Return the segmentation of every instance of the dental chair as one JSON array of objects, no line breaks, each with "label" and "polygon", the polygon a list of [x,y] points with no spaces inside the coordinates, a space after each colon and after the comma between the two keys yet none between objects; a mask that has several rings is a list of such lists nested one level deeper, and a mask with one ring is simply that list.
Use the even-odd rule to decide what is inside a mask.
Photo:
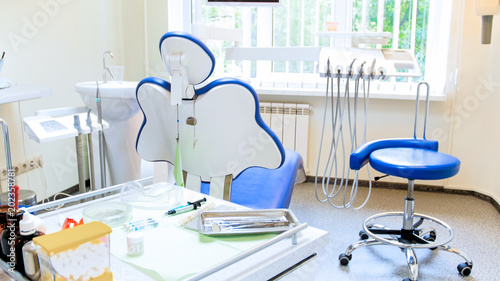
[{"label": "dental chair", "polygon": [[[358,170],[368,163],[376,170],[387,175],[408,179],[408,185],[403,212],[387,212],[370,216],[363,224],[363,229],[359,234],[361,240],[349,246],[344,253],[340,254],[339,259],[341,265],[347,266],[352,257],[352,252],[361,247],[375,245],[392,245],[398,247],[405,253],[410,277],[402,280],[416,281],[418,277],[418,263],[414,249],[444,250],[458,255],[465,259],[465,263],[460,263],[457,268],[462,277],[470,275],[472,268],[472,261],[464,253],[457,249],[447,245],[453,238],[453,231],[446,223],[430,216],[414,213],[415,200],[414,195],[414,180],[436,180],[448,178],[458,174],[461,162],[453,156],[438,152],[438,141],[428,140],[425,137],[429,103],[429,84],[420,82],[417,89],[417,99],[414,129],[414,138],[406,139],[393,139],[379,140],[364,144],[356,149],[350,156],[350,169]],[[423,134],[423,138],[417,138],[416,133],[418,115],[419,91],[421,85],[427,85],[427,95]],[[385,223],[395,217],[402,220],[402,228],[387,227],[377,222],[385,219]],[[423,227],[432,223],[449,234],[438,241],[437,232],[433,227]]]},{"label": "dental chair", "polygon": [[171,77],[170,82],[154,77],[145,78],[138,85],[136,94],[144,119],[137,138],[136,147],[138,154],[147,161],[164,161],[174,164],[177,150],[180,155],[186,188],[249,207],[261,209],[280,208],[288,208],[296,179],[305,179],[301,156],[296,152],[284,149],[276,135],[265,124],[260,116],[258,98],[253,88],[243,81],[231,78],[218,79],[207,83],[215,65],[215,59],[211,51],[198,39],[189,34],[180,32],[169,32],[162,37],[160,43],[160,51],[162,59]]}]

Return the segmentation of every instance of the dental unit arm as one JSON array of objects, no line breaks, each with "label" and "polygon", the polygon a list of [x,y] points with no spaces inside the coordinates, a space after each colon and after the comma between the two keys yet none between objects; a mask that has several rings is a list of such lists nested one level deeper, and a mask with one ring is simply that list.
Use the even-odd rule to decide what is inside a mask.
[{"label": "dental unit arm", "polygon": [[476,15],[481,16],[482,18],[481,44],[491,44],[491,39],[493,20],[493,16],[500,14],[500,0],[474,0],[474,8]]},{"label": "dental unit arm", "polygon": [[[329,77],[328,73],[333,77],[348,78],[352,79],[363,78],[380,79],[384,80],[394,76],[401,77],[421,77],[421,72],[418,63],[413,54],[408,50],[378,49],[342,48],[337,47],[333,48],[327,47],[323,47],[320,52],[319,61],[320,77]],[[373,62],[370,64],[367,62]],[[399,70],[405,70],[404,72]]]}]

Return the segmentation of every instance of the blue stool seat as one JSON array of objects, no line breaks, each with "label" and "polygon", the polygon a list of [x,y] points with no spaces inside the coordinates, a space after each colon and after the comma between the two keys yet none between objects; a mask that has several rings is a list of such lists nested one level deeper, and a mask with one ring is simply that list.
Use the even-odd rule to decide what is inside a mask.
[{"label": "blue stool seat", "polygon": [[[303,160],[301,156],[296,152],[291,150],[285,149],[285,160],[281,167],[274,169],[269,169],[258,167],[252,167],[245,170],[236,178],[232,181],[231,198],[231,202],[255,209],[262,209],[285,208],[289,207],[297,173],[302,168]],[[209,183],[203,182],[201,186],[201,192],[205,194],[209,194]]]},{"label": "blue stool seat", "polygon": [[435,180],[448,178],[457,174],[460,168],[460,160],[453,156],[435,151],[426,149],[416,148],[398,147],[400,148],[388,148],[376,150],[370,154],[369,159],[370,165],[379,172],[394,176],[415,180]]}]

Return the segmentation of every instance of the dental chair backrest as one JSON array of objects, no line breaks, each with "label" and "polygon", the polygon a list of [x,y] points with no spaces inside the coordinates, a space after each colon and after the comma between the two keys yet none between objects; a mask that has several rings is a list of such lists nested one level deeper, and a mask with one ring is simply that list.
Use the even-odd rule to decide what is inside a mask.
[{"label": "dental chair backrest", "polygon": [[[250,167],[262,167],[272,169],[280,167],[284,160],[284,150],[276,135],[265,124],[260,116],[258,97],[251,86],[240,80],[229,78],[218,79],[204,86],[195,89],[195,85],[202,83],[211,75],[215,62],[213,55],[203,43],[189,34],[177,32],[171,32],[164,35],[160,42],[160,50],[162,58],[171,76],[171,80],[174,85],[159,78],[147,78],[142,80],[137,87],[137,99],[145,117],[137,139],[136,148],[139,155],[147,161],[166,161],[174,164],[178,137],[183,170],[187,172],[186,187],[196,191],[200,190],[201,181],[210,183],[210,195],[230,201],[230,184],[241,172]],[[173,91],[181,90],[180,97],[174,97]]]}]

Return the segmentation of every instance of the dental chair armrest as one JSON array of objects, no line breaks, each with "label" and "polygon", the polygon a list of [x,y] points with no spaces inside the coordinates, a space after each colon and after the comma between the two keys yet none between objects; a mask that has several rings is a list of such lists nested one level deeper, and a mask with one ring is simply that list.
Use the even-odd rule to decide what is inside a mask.
[{"label": "dental chair armrest", "polygon": [[401,138],[399,139],[386,139],[378,140],[366,143],[358,147],[350,156],[350,168],[353,170],[358,170],[368,163],[370,155],[373,151],[386,148],[399,147],[406,147],[421,148],[436,151],[438,150],[438,141],[432,140],[409,138]]}]

